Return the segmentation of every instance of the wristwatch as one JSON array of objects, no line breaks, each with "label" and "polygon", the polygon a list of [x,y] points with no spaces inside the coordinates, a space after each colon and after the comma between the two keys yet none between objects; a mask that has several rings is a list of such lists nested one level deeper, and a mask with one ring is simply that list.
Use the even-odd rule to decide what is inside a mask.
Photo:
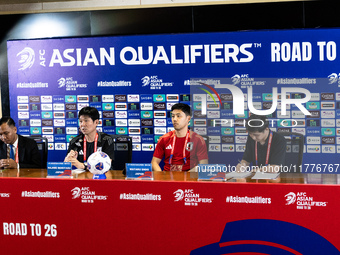
[{"label": "wristwatch", "polygon": [[87,163],[84,163],[84,170],[87,171],[88,170]]}]

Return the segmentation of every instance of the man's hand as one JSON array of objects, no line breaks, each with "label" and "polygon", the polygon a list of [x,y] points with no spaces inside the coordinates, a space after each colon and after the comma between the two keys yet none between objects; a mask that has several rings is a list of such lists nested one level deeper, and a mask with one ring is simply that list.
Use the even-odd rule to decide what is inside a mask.
[{"label": "man's hand", "polygon": [[72,166],[74,166],[79,169],[84,169],[85,167],[84,168],[84,163],[78,161],[77,156],[78,158],[78,152],[73,150],[71,150],[67,155],[64,160],[64,162],[71,162],[72,164]]},{"label": "man's hand", "polygon": [[0,160],[0,168],[17,168],[17,163],[12,159],[4,159]]},{"label": "man's hand", "polygon": [[78,161],[77,158],[70,158],[70,160],[66,162],[71,162],[72,164],[72,166],[74,166],[78,169],[83,169],[85,168],[84,163]]},{"label": "man's hand", "polygon": [[71,150],[67,155],[64,160],[64,162],[72,162],[72,160],[77,159],[78,155],[78,152],[77,151]]},{"label": "man's hand", "polygon": [[247,167],[246,163],[242,162],[240,162],[240,163],[236,165],[236,172],[246,172],[247,168]]}]

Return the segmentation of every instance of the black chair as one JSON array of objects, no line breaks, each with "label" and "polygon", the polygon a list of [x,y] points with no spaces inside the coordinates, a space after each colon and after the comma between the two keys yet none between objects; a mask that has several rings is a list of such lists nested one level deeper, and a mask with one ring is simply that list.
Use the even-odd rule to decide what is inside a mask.
[{"label": "black chair", "polygon": [[128,136],[122,135],[111,135],[114,141],[115,158],[112,167],[113,170],[123,170],[123,173],[125,173],[125,163],[131,163],[132,161],[132,138]]},{"label": "black chair", "polygon": [[47,168],[48,152],[48,139],[45,137],[33,136],[28,137],[36,141],[39,151],[41,155],[41,164],[42,168]]},{"label": "black chair", "polygon": [[289,172],[293,173],[295,172],[300,173],[301,171],[301,167],[303,158],[304,136],[303,134],[292,132],[278,132],[285,137],[286,141],[286,153],[284,166],[282,170],[282,172]]}]

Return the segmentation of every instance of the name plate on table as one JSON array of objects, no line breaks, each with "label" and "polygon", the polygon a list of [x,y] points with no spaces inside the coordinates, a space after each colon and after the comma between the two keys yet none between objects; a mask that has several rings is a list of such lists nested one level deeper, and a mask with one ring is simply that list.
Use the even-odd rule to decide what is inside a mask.
[{"label": "name plate on table", "polygon": [[126,179],[143,180],[153,180],[153,176],[152,167],[150,163],[145,164],[131,163],[126,163]]},{"label": "name plate on table", "polygon": [[198,176],[198,180],[221,181],[226,181],[225,175],[227,170],[226,165],[218,164],[198,164],[197,168]]},{"label": "name plate on table", "polygon": [[48,162],[47,165],[47,177],[50,178],[72,178],[72,166],[71,162]]}]

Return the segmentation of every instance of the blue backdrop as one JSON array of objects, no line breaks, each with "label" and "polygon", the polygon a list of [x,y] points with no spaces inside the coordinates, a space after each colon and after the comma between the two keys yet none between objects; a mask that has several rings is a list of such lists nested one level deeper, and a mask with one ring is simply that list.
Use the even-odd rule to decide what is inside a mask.
[{"label": "blue backdrop", "polygon": [[[100,37],[8,41],[8,62],[11,116],[16,120],[19,133],[25,135],[45,135],[49,140],[49,161],[60,161],[65,157],[68,141],[78,134],[77,113],[81,107],[88,105],[96,107],[101,113],[101,130],[111,134],[126,134],[133,137],[133,162],[150,162],[155,145],[159,137],[172,128],[169,110],[174,102],[185,102],[191,104],[194,110],[201,110],[194,98],[200,85],[193,82],[192,78],[199,78],[213,87],[220,83],[229,84],[239,87],[246,95],[249,85],[253,88],[253,98],[259,107],[265,107],[273,88],[292,87],[306,88],[312,95],[310,102],[304,105],[309,110],[314,112],[312,116],[303,116],[297,107],[292,106],[287,111],[288,116],[281,116],[278,110],[271,116],[273,120],[282,119],[299,120],[299,125],[288,130],[302,133],[306,136],[304,162],[309,164],[338,163],[337,157],[340,152],[340,94],[338,90],[340,82],[338,78],[340,73],[337,44],[340,40],[340,30],[335,29],[215,33]],[[213,119],[239,119],[247,116],[236,116],[232,114],[234,101],[225,93],[222,104],[216,109],[212,109],[206,117],[206,126],[202,128],[201,123],[191,123],[198,133],[213,136],[211,142],[213,146],[209,147],[209,156],[217,162],[223,158],[224,163],[235,164],[242,156],[245,141],[242,129],[226,130],[226,127],[214,127],[208,124]],[[304,97],[301,93],[289,93],[290,98]],[[284,128],[274,124],[273,129]]]}]

